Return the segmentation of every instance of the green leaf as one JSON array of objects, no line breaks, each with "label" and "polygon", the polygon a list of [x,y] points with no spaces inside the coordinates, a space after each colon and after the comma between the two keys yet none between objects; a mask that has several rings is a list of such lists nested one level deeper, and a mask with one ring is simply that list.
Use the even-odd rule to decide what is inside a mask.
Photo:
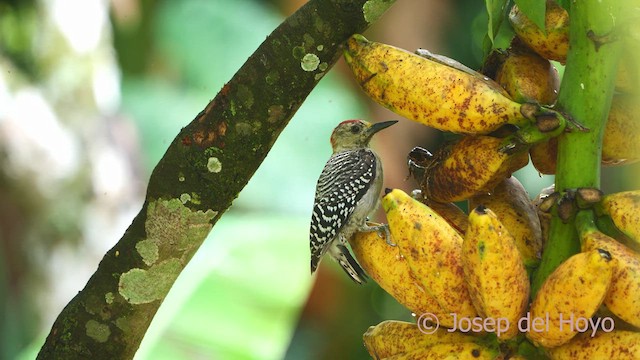
[{"label": "green leaf", "polygon": [[487,10],[489,20],[488,25],[488,30],[487,34],[492,43],[497,35],[498,31],[503,20],[505,16],[508,0],[485,0],[485,3]]},{"label": "green leaf", "polygon": [[486,34],[483,39],[482,45],[483,55],[483,63],[491,52],[493,48],[494,42],[494,38],[492,38],[487,34]]},{"label": "green leaf", "polygon": [[562,7],[567,11],[571,10],[570,9],[570,0],[557,0],[558,4]]},{"label": "green leaf", "polygon": [[522,13],[541,29],[544,31],[545,29],[545,23],[546,1],[540,0],[514,0],[516,4]]}]

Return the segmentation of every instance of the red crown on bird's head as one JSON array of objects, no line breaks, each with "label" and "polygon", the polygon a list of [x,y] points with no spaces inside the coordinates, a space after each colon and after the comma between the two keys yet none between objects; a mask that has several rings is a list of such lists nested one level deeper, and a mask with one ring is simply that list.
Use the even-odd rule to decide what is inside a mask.
[{"label": "red crown on bird's head", "polygon": [[357,123],[359,123],[366,127],[367,123],[365,121],[358,119],[351,119],[349,120],[345,120],[338,124],[334,129],[331,136],[330,141],[332,146],[336,145],[335,144],[335,139],[336,131],[340,128],[348,124]]}]

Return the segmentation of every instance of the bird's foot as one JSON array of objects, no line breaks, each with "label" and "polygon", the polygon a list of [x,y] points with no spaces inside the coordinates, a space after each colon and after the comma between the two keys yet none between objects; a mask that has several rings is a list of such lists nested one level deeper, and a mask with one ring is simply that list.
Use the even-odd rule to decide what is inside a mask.
[{"label": "bird's foot", "polygon": [[380,224],[382,225],[373,226],[369,226],[363,231],[368,231],[370,232],[375,231],[377,232],[379,237],[385,239],[386,243],[390,246],[397,246],[397,244],[396,244],[391,241],[391,237],[389,228],[388,224]]}]

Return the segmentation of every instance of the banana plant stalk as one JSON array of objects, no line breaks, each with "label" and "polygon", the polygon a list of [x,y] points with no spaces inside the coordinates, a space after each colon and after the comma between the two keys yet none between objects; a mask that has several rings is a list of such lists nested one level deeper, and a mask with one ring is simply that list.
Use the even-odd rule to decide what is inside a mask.
[{"label": "banana plant stalk", "polygon": [[[620,41],[615,41],[612,35],[619,31],[620,16],[631,11],[622,7],[631,7],[631,2],[612,0],[584,0],[571,3],[569,12],[571,20],[570,27],[570,49],[567,57],[565,74],[560,89],[557,107],[590,130],[565,133],[559,137],[558,154],[558,165],[556,177],[556,191],[562,191],[568,189],[584,187],[600,187],[600,169],[602,140],[613,93],[615,76],[621,48]],[[544,281],[561,262],[579,251],[579,243],[574,223],[575,217],[563,222],[559,217],[553,217],[551,224],[549,240],[543,254],[541,264],[535,275],[532,286],[532,297],[538,291]]]}]

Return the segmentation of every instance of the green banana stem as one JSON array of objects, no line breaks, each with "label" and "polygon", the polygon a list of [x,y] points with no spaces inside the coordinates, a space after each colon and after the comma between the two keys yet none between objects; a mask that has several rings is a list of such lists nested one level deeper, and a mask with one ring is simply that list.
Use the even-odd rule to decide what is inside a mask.
[{"label": "green banana stem", "polygon": [[[556,191],[582,187],[599,187],[602,138],[612,97],[618,60],[621,49],[620,41],[611,41],[611,34],[615,33],[615,20],[621,12],[620,7],[626,2],[615,0],[583,0],[570,2],[570,47],[566,63],[566,67],[558,98],[558,108],[589,129],[588,132],[567,132],[559,137],[557,170],[556,177]],[[549,239],[543,254],[540,266],[534,277],[532,288],[532,296],[536,293],[546,278],[566,259],[579,251],[579,243],[576,229],[572,219],[566,224],[554,216],[551,223]]]},{"label": "green banana stem", "polygon": [[[628,246],[636,248],[638,247],[637,245],[633,246],[634,242],[626,235],[618,229],[611,219],[608,215],[599,215],[596,209],[596,224],[598,229],[607,235],[614,238]],[[637,250],[640,252],[640,249]]]},{"label": "green banana stem", "polygon": [[578,233],[579,234],[583,234],[594,231],[594,230],[598,230],[595,220],[595,215],[592,209],[585,209],[581,210],[576,214],[575,227]]}]

